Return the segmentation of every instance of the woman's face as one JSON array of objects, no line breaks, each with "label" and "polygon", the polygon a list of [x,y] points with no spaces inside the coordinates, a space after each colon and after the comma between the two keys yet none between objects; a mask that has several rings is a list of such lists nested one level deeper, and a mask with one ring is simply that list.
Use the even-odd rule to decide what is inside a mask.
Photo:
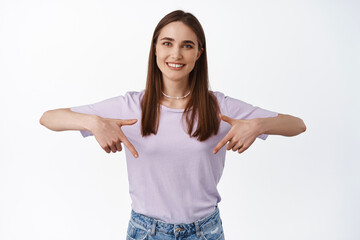
[{"label": "woman's face", "polygon": [[156,58],[157,64],[163,75],[164,81],[187,81],[189,74],[194,67],[196,61],[200,56],[202,51],[198,50],[198,43],[196,34],[189,27],[183,23],[179,21],[170,23],[161,29],[157,42],[155,51],[156,53]]}]

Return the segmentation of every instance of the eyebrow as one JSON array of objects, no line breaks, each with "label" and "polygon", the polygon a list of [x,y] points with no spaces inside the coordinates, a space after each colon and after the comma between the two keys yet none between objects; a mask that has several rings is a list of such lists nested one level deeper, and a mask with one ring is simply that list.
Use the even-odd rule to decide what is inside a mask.
[{"label": "eyebrow", "polygon": [[[167,37],[165,37],[159,40],[164,40],[173,41],[171,42],[175,41],[173,38]],[[184,40],[183,43],[189,43],[195,45],[195,43],[193,41],[189,40]]]}]

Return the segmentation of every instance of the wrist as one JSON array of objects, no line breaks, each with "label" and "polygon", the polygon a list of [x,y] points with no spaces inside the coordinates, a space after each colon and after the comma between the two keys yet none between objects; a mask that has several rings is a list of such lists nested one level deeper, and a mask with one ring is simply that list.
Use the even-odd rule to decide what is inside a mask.
[{"label": "wrist", "polygon": [[253,119],[253,120],[255,124],[255,128],[257,131],[258,135],[265,134],[266,130],[265,127],[265,123],[264,118],[257,118]]},{"label": "wrist", "polygon": [[96,129],[98,125],[100,118],[99,116],[95,115],[88,115],[84,125],[85,129],[91,132],[94,132]]}]

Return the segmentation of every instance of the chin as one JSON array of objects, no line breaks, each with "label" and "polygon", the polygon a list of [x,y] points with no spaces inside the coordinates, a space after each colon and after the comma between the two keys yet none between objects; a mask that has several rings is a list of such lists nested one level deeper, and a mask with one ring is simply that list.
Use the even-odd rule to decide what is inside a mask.
[{"label": "chin", "polygon": [[188,75],[175,76],[167,75],[166,78],[172,81],[181,81],[185,79],[187,79]]}]

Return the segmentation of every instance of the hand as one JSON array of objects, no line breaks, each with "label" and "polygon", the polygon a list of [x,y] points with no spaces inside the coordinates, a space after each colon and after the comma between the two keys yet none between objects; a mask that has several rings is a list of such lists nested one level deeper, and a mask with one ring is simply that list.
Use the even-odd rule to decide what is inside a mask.
[{"label": "hand", "polygon": [[213,150],[214,155],[228,142],[226,149],[228,150],[232,149],[234,151],[238,151],[238,153],[241,153],[248,149],[255,140],[260,134],[257,119],[245,120],[237,119],[233,119],[225,115],[219,114],[221,119],[222,120],[228,123],[232,126],[228,133],[226,135],[216,146]]},{"label": "hand", "polygon": [[122,150],[121,141],[128,148],[135,158],[137,158],[138,154],[136,150],[124,134],[122,130],[121,131],[121,126],[126,125],[131,125],[136,123],[138,119],[114,119],[104,118],[98,117],[92,132],[98,142],[103,149],[109,154],[111,150],[114,153]]}]

